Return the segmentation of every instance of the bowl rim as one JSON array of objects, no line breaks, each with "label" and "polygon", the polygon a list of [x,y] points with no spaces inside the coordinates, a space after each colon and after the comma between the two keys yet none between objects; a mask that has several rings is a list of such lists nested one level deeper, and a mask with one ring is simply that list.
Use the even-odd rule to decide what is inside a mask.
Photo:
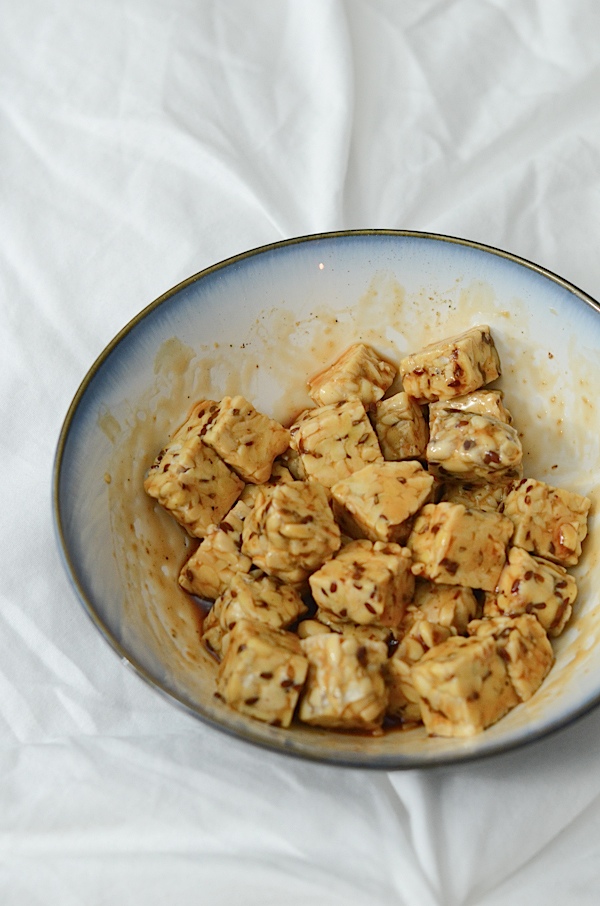
[{"label": "bowl rim", "polygon": [[600,705],[600,691],[566,716],[558,716],[541,728],[512,740],[499,740],[490,744],[483,750],[449,752],[422,756],[399,752],[378,754],[369,758],[356,753],[313,752],[303,747],[297,749],[292,745],[276,744],[241,728],[230,727],[201,712],[155,677],[124,647],[97,612],[94,603],[85,592],[69,550],[61,507],[60,492],[65,452],[75,415],[89,387],[105,362],[125,337],[153,311],[193,284],[221,270],[268,252],[314,241],[370,237],[415,238],[441,242],[472,249],[499,257],[526,268],[550,280],[600,314],[600,303],[576,285],[545,267],[514,253],[480,242],[437,232],[381,228],[365,228],[311,233],[267,243],[230,256],[204,268],[174,285],[145,306],[124,325],[98,355],[83,377],[72,399],[62,423],[54,455],[51,492],[54,533],[62,564],[83,609],[102,637],[123,664],[155,691],[197,720],[235,739],[247,742],[263,750],[333,767],[389,771],[456,766],[509,753],[542,740],[567,728]]}]

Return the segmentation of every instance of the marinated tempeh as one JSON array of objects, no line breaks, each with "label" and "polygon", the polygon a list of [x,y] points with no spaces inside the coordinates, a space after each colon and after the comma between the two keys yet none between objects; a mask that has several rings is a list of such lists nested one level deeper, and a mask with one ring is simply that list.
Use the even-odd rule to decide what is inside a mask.
[{"label": "marinated tempeh", "polygon": [[242,492],[244,483],[203,440],[202,434],[207,422],[218,409],[218,404],[209,400],[195,405],[189,417],[162,451],[158,454],[145,479],[144,486],[146,493],[158,501],[190,535],[202,538],[208,533],[209,527],[220,522],[229,511]]},{"label": "marinated tempeh", "polygon": [[355,399],[305,411],[290,428],[291,446],[298,454],[307,477],[329,488],[336,483],[369,464],[384,461],[379,444],[361,400]]},{"label": "marinated tempeh", "polygon": [[424,459],[429,435],[428,425],[421,408],[406,392],[402,391],[377,403],[370,412],[370,417],[378,438],[385,461],[399,461],[411,459]]},{"label": "marinated tempeh", "polygon": [[246,482],[258,484],[266,481],[270,478],[274,460],[289,447],[289,432],[277,422],[256,410],[252,404],[239,395],[232,397],[225,397],[200,431],[204,441],[209,446]]},{"label": "marinated tempeh", "polygon": [[242,552],[251,558],[252,562],[267,573],[293,585],[302,585],[311,573],[317,569],[339,549],[341,542],[341,534],[333,516],[325,489],[317,483],[295,481],[260,490],[253,509],[244,522],[242,534]]},{"label": "marinated tempeh", "polygon": [[356,343],[307,383],[316,408],[305,410],[288,429],[255,409],[242,395],[198,402],[148,471],[144,488],[201,543],[180,570],[179,585],[192,594],[214,602],[203,621],[202,642],[219,663],[216,695],[239,712],[276,726],[289,727],[294,719],[322,728],[379,733],[391,722],[408,728],[422,722],[430,735],[472,737],[533,696],[555,661],[551,640],[562,632],[572,614],[578,585],[567,569],[578,562],[587,532],[589,498],[522,476],[522,440],[500,391],[486,386],[500,375],[500,361],[488,327],[480,325],[404,358],[399,365],[405,389],[387,396],[397,371],[367,344]]},{"label": "marinated tempeh", "polygon": [[406,545],[412,550],[414,563],[412,569],[415,575],[440,583],[463,586],[491,591],[495,588],[506,559],[507,546],[513,532],[513,526],[510,520],[500,514],[468,509],[461,504],[443,502],[438,504],[426,504],[416,518]]},{"label": "marinated tempeh", "polygon": [[500,376],[500,360],[488,326],[477,326],[463,333],[429,345],[420,352],[412,354],[401,360],[400,369],[404,390],[419,403],[423,404],[452,398],[477,390]]},{"label": "marinated tempeh", "polygon": [[306,723],[328,728],[374,730],[381,725],[387,707],[388,693],[382,671],[387,658],[387,648],[383,643],[369,640],[362,641],[335,633],[313,635],[300,643],[309,663],[308,676],[299,708],[299,719]]},{"label": "marinated tempeh", "polygon": [[397,369],[379,356],[373,348],[362,343],[351,345],[332,365],[308,381],[309,395],[317,405],[321,406],[353,399],[359,399],[365,407],[380,400],[391,385],[397,373]]},{"label": "marinated tempeh", "polygon": [[567,567],[576,565],[581,555],[583,541],[587,534],[587,520],[591,502],[588,498],[575,493],[551,486],[543,482],[532,479],[522,479],[510,488],[501,506],[502,511],[513,521],[515,528],[513,544]]},{"label": "marinated tempeh", "polygon": [[358,540],[345,545],[338,554],[310,576],[309,582],[313,596],[319,607],[340,619],[349,620],[362,625],[372,624],[389,627],[398,627],[414,590],[414,578],[411,571],[411,556],[409,550],[396,544]]},{"label": "marinated tempeh", "polygon": [[404,543],[409,535],[412,523],[411,519],[431,496],[434,479],[417,461],[385,462],[369,465],[338,482],[331,489],[335,516],[342,530],[351,537],[380,541]]},{"label": "marinated tempeh", "polygon": [[572,613],[572,606],[577,596],[577,586],[575,578],[568,574],[565,568],[548,560],[533,555],[518,547],[513,547],[509,550],[507,562],[500,575],[494,594],[488,597],[484,610],[484,616],[506,615],[514,617],[524,613],[529,613],[534,615],[549,635],[556,637],[562,632]]}]

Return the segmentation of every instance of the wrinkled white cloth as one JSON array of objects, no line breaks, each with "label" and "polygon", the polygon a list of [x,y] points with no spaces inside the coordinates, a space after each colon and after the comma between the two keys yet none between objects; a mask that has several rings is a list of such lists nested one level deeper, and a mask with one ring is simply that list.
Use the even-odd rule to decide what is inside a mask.
[{"label": "wrinkled white cloth", "polygon": [[495,245],[540,263],[596,296],[600,295],[600,6],[596,0],[109,0],[94,4],[65,0],[0,0],[0,302],[2,309],[0,368],[2,491],[0,510],[0,901],[4,906],[142,904],[285,906],[526,906],[600,903],[600,712],[527,749],[462,767],[388,774],[317,766],[261,751],[211,730],[171,705],[123,667],[86,617],[63,570],[53,534],[50,493],[54,449],[69,402],[88,368],[114,334],[149,301],[202,267],[268,241],[325,230],[371,227],[434,230]]}]

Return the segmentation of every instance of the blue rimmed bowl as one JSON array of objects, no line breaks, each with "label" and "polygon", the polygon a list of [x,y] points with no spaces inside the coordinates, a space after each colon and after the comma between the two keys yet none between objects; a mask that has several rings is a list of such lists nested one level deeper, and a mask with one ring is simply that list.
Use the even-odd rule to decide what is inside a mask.
[{"label": "blue rimmed bowl", "polygon": [[[503,251],[451,237],[404,231],[367,230],[309,236],[280,242],[238,255],[196,274],[153,301],[118,334],[88,371],[66,415],[56,454],[53,489],[56,530],[64,562],[82,606],[116,653],[153,687],[207,725],[272,750],[334,764],[391,769],[419,767],[460,762],[513,749],[563,727],[594,707],[600,699],[600,544],[596,518],[600,493],[600,415],[594,387],[600,386],[600,307],[591,297],[549,271]],[[592,497],[592,513],[583,557],[574,572],[580,589],[574,615],[563,635],[555,641],[556,663],[538,693],[480,736],[468,740],[428,738],[423,730],[393,731],[377,737],[338,733],[298,725],[288,730],[267,726],[236,713],[214,697],[215,664],[199,643],[199,606],[177,586],[178,571],[191,550],[185,533],[142,491],[143,473],[195,400],[240,392],[263,411],[285,422],[308,404],[304,381],[351,343],[363,340],[394,361],[432,341],[481,323],[490,324],[503,364],[502,390],[523,438],[525,474]]]}]

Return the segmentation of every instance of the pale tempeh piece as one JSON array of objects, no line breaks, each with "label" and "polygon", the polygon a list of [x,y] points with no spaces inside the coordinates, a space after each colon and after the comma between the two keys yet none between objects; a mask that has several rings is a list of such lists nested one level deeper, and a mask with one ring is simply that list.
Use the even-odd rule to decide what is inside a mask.
[{"label": "pale tempeh piece", "polygon": [[211,525],[218,524],[229,511],[239,496],[244,486],[243,482],[201,438],[207,422],[218,409],[218,403],[207,400],[195,404],[188,418],[157,457],[147,474],[144,484],[145,491],[170,513],[191,536],[203,538]]},{"label": "pale tempeh piece", "polygon": [[240,395],[232,397],[224,397],[220,403],[217,412],[213,414],[202,429],[203,440],[209,446],[246,482],[259,484],[268,480],[271,474],[274,459],[285,451],[289,445],[289,432],[282,425],[258,411],[244,398]]},{"label": "pale tempeh piece", "polygon": [[[327,631],[336,632],[343,635],[353,637],[362,642],[366,639],[385,643],[390,652],[398,640],[398,636],[401,631],[401,628],[384,626],[376,624],[359,624],[337,616],[326,610],[318,607],[314,620],[308,622],[317,623]],[[315,628],[311,626],[307,635],[316,634]],[[304,625],[300,622],[299,629]]]},{"label": "pale tempeh piece", "polygon": [[214,600],[223,592],[236,573],[248,573],[252,564],[250,558],[241,552],[242,532],[243,521],[251,510],[241,499],[234,506],[218,525],[210,526],[205,537],[195,551],[184,565],[179,576],[179,585],[187,592],[209,600]]},{"label": "pale tempeh piece", "polygon": [[453,629],[459,634],[466,634],[468,623],[477,616],[479,608],[478,602],[471,588],[455,585],[449,585],[420,580],[416,582],[415,592],[412,603],[418,610],[421,617],[434,623]]},{"label": "pale tempeh piece", "polygon": [[531,554],[518,547],[513,547],[509,549],[507,562],[500,575],[494,595],[489,596],[484,609],[484,616],[506,615],[513,616],[529,612],[534,615],[548,634],[555,638],[562,632],[572,613],[572,606],[577,596],[577,584],[575,579],[560,565]]},{"label": "pale tempeh piece", "polygon": [[592,503],[588,498],[572,492],[553,487],[535,479],[523,479],[513,485],[500,508],[514,523],[515,529],[513,541],[515,545],[540,556],[561,564],[566,567],[576,565],[581,555],[582,543],[587,534],[587,518]]},{"label": "pale tempeh piece", "polygon": [[339,549],[341,542],[340,530],[334,520],[326,491],[319,483],[294,481],[259,490],[253,510],[244,523],[242,537],[242,550],[260,569],[292,585],[302,585],[311,573],[317,569]]},{"label": "pale tempeh piece", "polygon": [[499,390],[489,390],[480,389],[473,392],[449,399],[431,403],[429,407],[429,420],[431,425],[439,415],[450,412],[468,412],[493,418],[506,424],[512,424],[512,416],[503,404],[503,393]]},{"label": "pale tempeh piece", "polygon": [[307,609],[297,590],[273,577],[267,576],[259,570],[252,570],[249,574],[240,573],[234,576],[222,594],[218,597],[204,622],[203,631],[203,639],[214,653],[220,656],[223,651],[223,637],[234,628],[237,622],[244,619],[265,624],[274,628],[287,629],[303,615]]},{"label": "pale tempeh piece", "polygon": [[335,558],[328,561],[308,579],[314,599],[320,608],[338,618],[364,625],[372,624],[390,627],[398,627],[414,590],[414,578],[411,572],[411,556],[409,550],[396,544],[361,540],[351,542],[341,549]]},{"label": "pale tempeh piece", "polygon": [[347,478],[338,482],[331,488],[335,516],[342,530],[351,537],[380,541],[404,543],[410,532],[411,518],[430,497],[435,479],[416,461],[375,463],[355,472]]},{"label": "pale tempeh piece", "polygon": [[234,709],[269,724],[284,727],[290,726],[300,692],[306,679],[308,661],[302,651],[300,640],[292,633],[246,620],[240,620],[229,635],[229,644],[217,675],[217,693]]},{"label": "pale tempeh piece", "polygon": [[419,403],[424,404],[463,395],[476,390],[500,376],[501,372],[499,357],[488,326],[477,326],[457,335],[429,345],[419,352],[406,357],[399,363],[404,390]]},{"label": "pale tempeh piece", "polygon": [[454,636],[427,652],[412,668],[411,675],[414,687],[419,697],[422,719],[429,734],[447,737],[468,737],[477,734],[504,716],[519,700],[509,676],[505,662],[499,654],[494,637],[482,638]]},{"label": "pale tempeh piece", "polygon": [[299,455],[308,478],[317,481],[327,488],[369,464],[383,461],[379,444],[364,407],[360,400],[350,400],[305,411],[290,428],[291,444]]},{"label": "pale tempeh piece", "polygon": [[365,407],[381,399],[394,380],[397,370],[393,365],[381,358],[373,348],[360,342],[351,346],[330,366],[309,380],[308,385],[308,394],[318,406],[326,405],[352,399],[359,399]]},{"label": "pale tempeh piece", "polygon": [[289,483],[295,480],[289,469],[279,461],[274,461],[270,477],[268,480],[260,484],[247,483],[244,488],[240,496],[240,500],[247,504],[251,508],[254,506],[259,490],[279,484]]},{"label": "pale tempeh piece", "polygon": [[479,509],[491,512],[497,512],[512,482],[492,484],[473,482],[444,481],[440,501],[463,504],[467,508]]},{"label": "pale tempeh piece", "polygon": [[443,642],[453,634],[452,629],[446,626],[442,626],[419,615],[400,641],[392,656],[385,665],[384,672],[389,695],[387,713],[405,723],[421,723],[421,711],[418,694],[413,686],[411,667],[420,660],[426,652]]},{"label": "pale tempeh piece", "polygon": [[467,509],[463,505],[443,502],[438,504],[426,504],[417,516],[407,543],[412,552],[414,561],[412,570],[415,575],[440,583],[481,589],[492,591],[495,587],[506,559],[506,550],[513,531],[513,526],[510,520],[499,514]]},{"label": "pale tempeh piece", "polygon": [[400,392],[377,403],[369,413],[370,418],[378,438],[385,461],[398,461],[424,458],[429,434],[427,423],[420,406],[405,392]]},{"label": "pale tempeh piece", "polygon": [[491,417],[471,412],[453,412],[441,411],[430,425],[430,436],[426,451],[426,456],[430,471],[440,479],[448,478],[469,481],[481,481],[491,484],[520,476],[523,452],[518,433],[514,427]]},{"label": "pale tempeh piece", "polygon": [[533,615],[523,614],[514,618],[504,616],[474,621],[469,625],[469,635],[482,639],[492,637],[496,642],[497,651],[505,662],[510,680],[520,700],[527,701],[537,690],[548,673],[554,661],[554,653],[546,632]]},{"label": "pale tempeh piece", "polygon": [[300,703],[298,715],[301,721],[317,726],[344,729],[376,730],[381,724],[386,710],[388,695],[382,672],[383,665],[387,659],[387,649],[384,643],[369,640],[361,641],[335,633],[313,635],[299,643],[310,664],[304,690]]}]

